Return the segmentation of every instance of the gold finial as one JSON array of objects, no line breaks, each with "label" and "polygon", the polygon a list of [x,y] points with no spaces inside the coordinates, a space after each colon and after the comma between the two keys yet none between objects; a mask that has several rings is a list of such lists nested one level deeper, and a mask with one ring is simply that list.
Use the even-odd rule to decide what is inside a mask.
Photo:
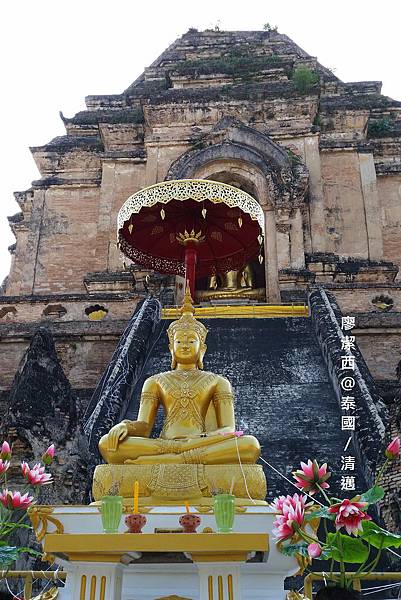
[{"label": "gold finial", "polygon": [[190,291],[189,281],[187,281],[183,303],[181,310],[181,317],[177,320],[173,321],[168,328],[167,332],[170,344],[170,346],[173,342],[175,333],[179,330],[191,330],[196,331],[202,343],[205,343],[207,332],[206,327],[194,317],[195,309],[193,305],[193,302]]},{"label": "gold finial", "polygon": [[193,315],[195,313],[195,309],[193,305],[193,300],[191,296],[190,287],[189,281],[187,279],[186,284],[185,293],[184,295],[183,304],[180,310],[180,311],[182,315],[187,314]]},{"label": "gold finial", "polygon": [[176,237],[177,241],[184,246],[191,242],[192,243],[199,243],[204,242],[205,238],[200,229],[197,233],[193,228],[190,233],[185,229],[184,233],[179,233]]}]

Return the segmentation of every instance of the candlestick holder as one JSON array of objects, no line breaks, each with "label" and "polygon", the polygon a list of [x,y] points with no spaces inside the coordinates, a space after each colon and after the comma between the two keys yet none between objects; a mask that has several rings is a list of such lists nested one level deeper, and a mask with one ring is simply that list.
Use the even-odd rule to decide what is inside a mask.
[{"label": "candlestick holder", "polygon": [[181,515],[179,519],[179,523],[182,527],[184,533],[197,533],[196,529],[201,524],[201,519],[198,515],[186,513],[186,514]]},{"label": "candlestick holder", "polygon": [[147,519],[145,515],[137,513],[138,514],[130,514],[125,517],[125,524],[128,529],[127,533],[142,533],[142,528],[146,525]]}]

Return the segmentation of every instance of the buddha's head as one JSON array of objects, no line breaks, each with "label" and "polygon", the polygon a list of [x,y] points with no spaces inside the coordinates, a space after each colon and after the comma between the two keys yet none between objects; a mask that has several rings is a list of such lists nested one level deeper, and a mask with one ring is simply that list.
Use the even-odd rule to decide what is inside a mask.
[{"label": "buddha's head", "polygon": [[194,317],[194,308],[192,304],[192,300],[188,289],[187,289],[181,311],[183,315],[177,320],[172,322],[169,327],[167,332],[169,339],[169,347],[172,357],[171,369],[175,369],[178,364],[193,365],[200,369],[203,369],[203,358],[207,348],[205,341],[207,333],[206,327]]}]

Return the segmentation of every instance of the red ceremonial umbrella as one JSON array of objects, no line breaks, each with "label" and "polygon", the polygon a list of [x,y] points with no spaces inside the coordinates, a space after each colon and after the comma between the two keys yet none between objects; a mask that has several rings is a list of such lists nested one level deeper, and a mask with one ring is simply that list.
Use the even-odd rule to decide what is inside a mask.
[{"label": "red ceremonial umbrella", "polygon": [[[241,191],[221,183],[204,180],[195,183],[209,191],[201,196],[191,189],[184,190],[186,194],[191,194],[198,197],[180,197],[180,184],[188,186],[193,180],[182,180],[175,182],[165,182],[149,188],[153,193],[158,186],[173,184],[169,198],[162,194],[158,197],[153,195],[151,202],[146,194],[130,207],[137,210],[128,210],[125,204],[120,211],[118,237],[121,251],[136,263],[159,272],[185,276],[189,282],[192,298],[195,291],[195,268],[197,278],[241,268],[249,261],[258,256],[262,243],[260,214],[256,217],[248,207],[248,213],[244,211],[239,200],[254,203],[262,213],[260,206],[253,198]],[[227,200],[231,201],[231,206],[221,199],[226,192],[233,190]],[[215,195],[210,194],[211,185]],[[221,193],[216,197],[216,190]],[[130,198],[135,199],[136,194]]]}]

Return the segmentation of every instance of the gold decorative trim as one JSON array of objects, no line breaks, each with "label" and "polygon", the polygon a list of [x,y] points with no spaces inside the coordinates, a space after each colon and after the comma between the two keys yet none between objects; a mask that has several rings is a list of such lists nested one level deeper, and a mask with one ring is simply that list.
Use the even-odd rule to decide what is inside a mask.
[{"label": "gold decorative trim", "polygon": [[95,600],[96,595],[97,579],[97,578],[94,574],[91,578],[90,593],[90,600]]},{"label": "gold decorative trim", "polygon": [[104,576],[101,577],[100,589],[99,600],[105,600],[106,584],[106,577]]},{"label": "gold decorative trim", "polygon": [[59,596],[59,588],[57,587],[53,587],[46,591],[41,593],[37,596],[31,600],[56,600]]},{"label": "gold decorative trim", "polygon": [[173,200],[185,201],[189,199],[201,202],[208,200],[216,204],[223,203],[232,208],[238,208],[250,216],[252,220],[258,221],[260,228],[264,233],[264,215],[262,207],[252,196],[239,189],[224,183],[208,180],[186,179],[161,182],[145,188],[131,195],[123,204],[118,214],[117,221],[118,231],[131,216],[131,215],[140,211],[142,207],[151,207],[158,203],[166,204]]},{"label": "gold decorative trim", "polygon": [[[309,317],[309,310],[307,305],[272,305],[256,304],[254,305],[221,305],[196,307],[194,314],[196,318],[265,318],[288,317]],[[176,319],[180,317],[180,308],[162,308],[162,319]]]},{"label": "gold decorative trim", "polygon": [[80,592],[80,600],[85,600],[86,592],[86,575],[82,575],[81,579]]},{"label": "gold decorative trim", "polygon": [[228,535],[213,533],[201,533],[180,535],[167,533],[159,534],[153,533],[131,534],[126,536],[119,534],[47,534],[44,540],[44,551],[56,554],[68,555],[69,560],[103,562],[119,562],[122,556],[128,552],[134,551],[141,552],[189,552],[195,562],[232,561],[239,561],[246,560],[246,556],[251,552],[258,551],[267,552],[269,548],[269,535],[265,533],[235,533]]},{"label": "gold decorative trim", "polygon": [[55,517],[51,516],[54,510],[54,506],[33,506],[28,509],[28,514],[32,523],[38,542],[42,541],[45,536],[48,532],[48,523],[51,523],[55,526],[57,534],[64,534],[64,527],[62,523]]},{"label": "gold decorative trim", "polygon": [[[142,504],[149,507],[153,504],[164,504],[172,501],[182,505],[183,498],[197,505],[213,504],[212,490],[217,488],[223,491],[229,492],[234,477],[234,486],[233,493],[236,497],[239,505],[245,506],[252,502],[246,500],[247,492],[244,480],[245,476],[248,489],[251,497],[263,504],[267,493],[266,484],[266,478],[261,465],[244,464],[242,471],[238,464],[226,465],[183,464],[129,465],[111,465],[103,464],[96,467],[93,479],[93,498],[99,501],[104,494],[103,490],[109,488],[112,481],[119,481],[118,494],[126,499],[125,505],[132,505],[132,498],[133,482],[138,481],[142,490],[148,491],[149,496],[141,496]],[[196,456],[190,456],[186,454],[186,459],[197,460]],[[209,496],[210,502],[206,501]]]},{"label": "gold decorative trim", "polygon": [[195,297],[195,301],[197,304],[210,302],[218,300],[228,302],[235,300],[240,300],[243,302],[250,301],[254,303],[266,301],[266,288],[242,288],[227,290],[216,288],[218,289],[196,290]]},{"label": "gold decorative trim", "polygon": [[209,575],[211,576],[208,576],[208,600],[214,600],[213,585],[213,576]]}]

